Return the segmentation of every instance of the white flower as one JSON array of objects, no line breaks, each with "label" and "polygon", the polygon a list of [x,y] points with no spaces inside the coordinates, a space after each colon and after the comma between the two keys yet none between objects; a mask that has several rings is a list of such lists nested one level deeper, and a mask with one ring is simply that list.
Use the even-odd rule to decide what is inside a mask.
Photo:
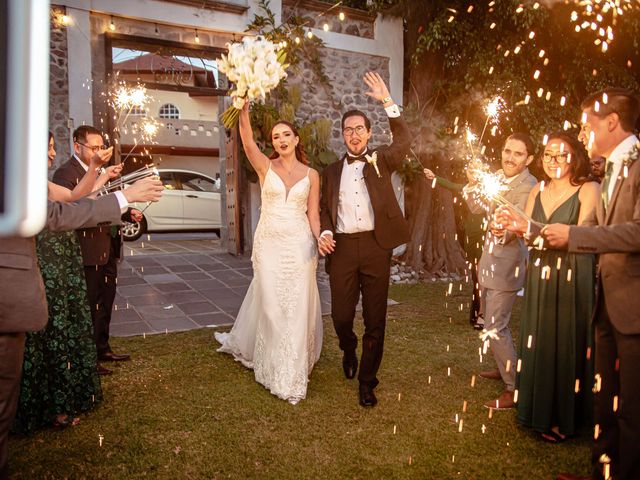
[{"label": "white flower", "polygon": [[371,155],[365,154],[365,157],[368,163],[372,165],[374,168],[378,177],[380,178],[381,177],[379,169],[377,165],[377,152],[375,152]]},{"label": "white flower", "polygon": [[233,107],[240,110],[241,109],[242,109],[247,99],[235,96],[232,98]]},{"label": "white flower", "polygon": [[284,61],[284,56],[279,55],[274,44],[260,36],[256,37],[243,37],[241,42],[227,44],[228,54],[222,55],[218,63],[218,70],[227,76],[227,78],[234,86],[229,93],[233,100],[233,108],[241,108],[246,101],[264,101],[268,93],[276,87],[282,79],[286,77],[286,71],[280,61]]}]

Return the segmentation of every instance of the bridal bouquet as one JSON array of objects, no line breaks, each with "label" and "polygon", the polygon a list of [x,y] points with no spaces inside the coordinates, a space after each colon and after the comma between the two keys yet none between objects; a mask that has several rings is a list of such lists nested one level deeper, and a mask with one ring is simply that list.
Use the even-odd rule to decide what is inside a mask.
[{"label": "bridal bouquet", "polygon": [[222,115],[222,122],[226,128],[233,128],[237,123],[240,111],[247,101],[264,100],[267,94],[279,84],[280,80],[286,77],[285,64],[286,52],[282,49],[278,50],[275,44],[259,36],[257,37],[246,37],[240,42],[228,44],[228,55],[223,54],[218,62],[218,70],[226,75],[229,81],[234,84],[234,88],[229,91],[233,104]]}]

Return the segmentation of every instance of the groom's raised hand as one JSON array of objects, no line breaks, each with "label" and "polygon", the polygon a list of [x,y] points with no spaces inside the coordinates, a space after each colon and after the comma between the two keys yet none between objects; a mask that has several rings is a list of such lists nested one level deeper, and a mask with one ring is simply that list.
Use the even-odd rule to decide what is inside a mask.
[{"label": "groom's raised hand", "polygon": [[367,72],[364,77],[364,81],[369,88],[369,91],[365,92],[366,95],[382,102],[385,107],[393,104],[389,91],[382,77],[377,72]]}]

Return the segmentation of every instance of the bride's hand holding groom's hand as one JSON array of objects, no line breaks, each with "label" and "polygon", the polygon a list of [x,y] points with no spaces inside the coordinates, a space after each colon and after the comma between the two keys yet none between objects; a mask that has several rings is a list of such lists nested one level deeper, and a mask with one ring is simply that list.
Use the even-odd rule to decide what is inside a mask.
[{"label": "bride's hand holding groom's hand", "polygon": [[318,238],[318,249],[319,253],[323,256],[327,255],[333,252],[335,247],[335,242],[332,234],[325,233]]}]

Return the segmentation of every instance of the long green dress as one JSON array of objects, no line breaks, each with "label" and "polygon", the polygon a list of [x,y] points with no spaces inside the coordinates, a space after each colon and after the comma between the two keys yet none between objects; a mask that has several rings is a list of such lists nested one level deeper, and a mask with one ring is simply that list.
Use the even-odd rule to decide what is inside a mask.
[{"label": "long green dress", "polygon": [[[547,432],[554,426],[558,426],[561,434],[568,435],[579,433],[582,428],[590,425],[593,377],[590,321],[594,304],[595,256],[588,254],[577,254],[556,250],[542,250],[532,249],[530,254],[520,328],[519,357],[521,361],[521,369],[517,379],[517,420],[522,425],[530,427],[540,432]],[[577,224],[580,209],[579,190],[555,210],[547,219],[540,200],[540,193],[536,198],[532,218],[543,223]]]},{"label": "long green dress", "polygon": [[102,400],[100,380],[96,370],[97,354],[93,336],[93,330],[80,247],[75,232],[53,233],[45,230],[37,236],[37,246],[38,260],[44,282],[49,314],[47,326],[40,332],[27,334],[20,397],[14,430],[23,433],[29,433],[39,428],[51,425],[55,416],[61,414],[73,415],[90,410]]}]

